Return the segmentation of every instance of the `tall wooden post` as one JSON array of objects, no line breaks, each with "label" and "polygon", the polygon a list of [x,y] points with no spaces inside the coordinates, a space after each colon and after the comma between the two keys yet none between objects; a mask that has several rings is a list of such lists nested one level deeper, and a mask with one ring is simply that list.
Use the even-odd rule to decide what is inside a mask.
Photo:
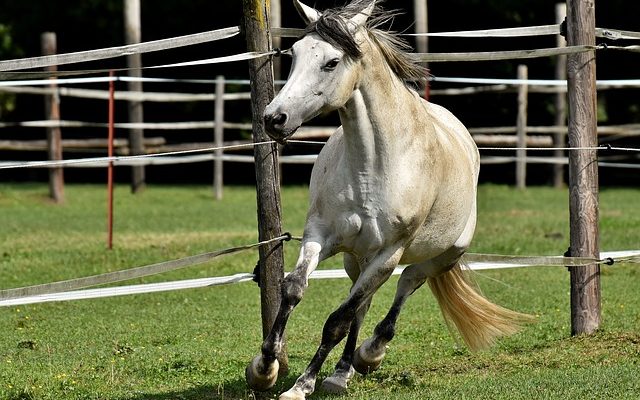
[{"label": "tall wooden post", "polygon": [[[141,39],[141,15],[140,0],[125,0],[124,9],[125,31],[125,40],[126,44],[131,44],[140,43]],[[130,155],[140,155],[145,154],[144,141],[144,131],[140,128],[130,129],[129,136]],[[145,167],[141,165],[137,166],[132,166],[132,174],[131,189],[133,193],[141,191],[145,185]],[[139,101],[129,101],[128,105],[129,117],[129,122],[134,123],[141,123],[144,121],[143,112],[143,103]],[[127,55],[127,64],[130,69],[129,76],[134,77],[142,77],[142,71],[141,54]],[[128,83],[128,90],[134,92],[142,92],[142,82],[136,81]]]},{"label": "tall wooden post", "polygon": [[[278,28],[282,27],[281,20],[281,0],[271,0],[270,3],[271,7],[270,12],[270,23],[271,27]],[[278,57],[273,59],[274,79],[279,81],[282,77],[281,64],[281,58]],[[281,43],[282,41],[280,37],[273,37],[273,48],[281,48]]]},{"label": "tall wooden post", "polygon": [[[518,87],[518,109],[516,126],[517,125],[516,176],[516,184],[519,189],[526,189],[526,184],[527,154],[526,150],[527,140],[527,127],[528,87],[527,83],[521,83]],[[526,65],[519,65],[517,71],[518,80],[528,80],[528,69]]]},{"label": "tall wooden post", "polygon": [[[555,99],[555,127],[566,127],[567,121],[567,94],[558,87],[559,89]],[[557,80],[567,80],[567,58],[564,54],[556,57],[556,69],[555,76]],[[564,165],[557,162],[554,166],[553,179],[555,188],[562,188],[564,185]],[[555,148],[562,148],[566,147],[566,132],[556,131],[554,135],[553,143]],[[566,19],[566,3],[560,3],[556,5],[556,21],[559,25]],[[557,41],[557,47],[566,47],[566,39],[562,36],[558,34]],[[559,159],[565,155],[564,150],[554,150],[554,156]]]},{"label": "tall wooden post", "polygon": [[[54,202],[59,203],[64,202],[64,185],[63,168],[59,167],[54,167],[49,169],[49,196]],[[52,91],[51,95],[45,95],[45,108],[46,118],[50,121],[60,121],[60,98],[57,89],[56,79],[55,77],[51,79],[49,87]],[[48,159],[53,161],[62,160],[62,151],[61,132],[60,127],[47,127],[47,137]],[[43,55],[52,55],[57,53],[57,41],[55,32],[46,32],[41,35],[41,47]],[[50,66],[45,68],[46,71],[53,72],[57,71],[57,66]]]},{"label": "tall wooden post", "polygon": [[223,152],[222,148],[224,143],[223,139],[224,135],[224,103],[225,81],[224,76],[218,76],[216,80],[215,89],[215,102],[214,106],[215,110],[214,121],[214,146],[217,148],[214,153],[215,154],[214,167],[214,192],[216,200],[221,200],[223,196]]},{"label": "tall wooden post", "polygon": [[[598,209],[598,177],[597,150],[571,150],[569,154],[570,220],[570,249],[571,256],[599,258]],[[597,147],[596,62],[595,50],[568,56],[569,144],[571,148]],[[598,329],[601,320],[600,303],[600,267],[595,265],[571,268],[571,318],[573,335],[592,333]],[[595,45],[595,7],[594,0],[567,0],[567,41],[569,46],[588,45]]]},{"label": "tall wooden post", "polygon": [[[281,235],[281,213],[278,168],[278,149],[276,144],[254,146],[254,152],[256,173],[259,240],[267,240]],[[284,275],[282,242],[260,247],[260,278],[263,339],[268,334],[275,320],[281,298],[280,285]],[[251,82],[252,111],[253,119],[253,139],[255,143],[271,140],[266,134],[263,117],[264,110],[274,96],[272,61],[268,56],[249,61],[249,74]],[[248,52],[265,52],[270,50],[271,42],[269,19],[269,0],[243,0],[244,23]],[[288,360],[285,347],[279,359],[281,373],[288,369]]]},{"label": "tall wooden post", "polygon": [[[415,33],[428,33],[428,11],[427,0],[414,0],[414,11],[415,29]],[[419,53],[428,53],[428,36],[416,36],[416,51]],[[429,100],[429,82],[425,82],[424,87],[424,94],[426,99]],[[424,63],[424,67],[428,68],[428,64]]]},{"label": "tall wooden post", "polygon": [[[114,200],[114,168],[113,161],[110,160],[107,169],[107,189],[108,193],[107,200],[107,248],[112,251],[113,248],[113,222]],[[114,76],[114,72],[110,71],[109,77],[112,78],[109,82],[108,116],[108,156],[111,160],[114,154],[114,137],[115,115],[115,84],[113,80]]]},{"label": "tall wooden post", "polygon": [[[415,33],[428,33],[428,13],[427,0],[414,0],[414,9],[415,29]],[[422,53],[428,53],[428,36],[416,36],[416,48],[417,52]]]}]

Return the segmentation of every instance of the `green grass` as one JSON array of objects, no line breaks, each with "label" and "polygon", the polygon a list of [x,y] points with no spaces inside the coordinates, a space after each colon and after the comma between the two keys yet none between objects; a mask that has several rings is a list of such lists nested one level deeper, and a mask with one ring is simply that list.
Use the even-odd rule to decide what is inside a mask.
[{"label": "green grass", "polygon": [[[306,365],[318,345],[323,322],[349,290],[347,280],[313,281],[287,328],[291,373],[266,394],[252,393],[244,382],[244,367],[260,349],[259,289],[252,283],[146,295],[0,308],[0,399],[98,399],[133,400],[277,398],[279,392],[287,389]],[[594,336],[572,338],[569,334],[569,275],[565,268],[544,267],[482,272],[476,277],[485,294],[499,304],[536,315],[538,320],[519,334],[501,341],[494,350],[471,354],[450,338],[429,290],[420,290],[410,299],[400,319],[398,333],[379,372],[353,380],[349,396],[360,399],[490,399],[638,398],[640,391],[638,377],[640,354],[640,301],[637,264],[602,267],[603,325]],[[114,251],[106,251],[106,193],[102,186],[68,185],[63,206],[48,202],[44,185],[0,185],[0,289],[55,281],[148,264],[257,241],[255,195],[252,188],[226,187],[224,200],[216,203],[207,187],[151,187],[134,197],[125,186],[116,188]],[[559,255],[568,247],[568,192],[539,187],[521,191],[501,186],[481,186],[479,193],[479,223],[471,251],[506,254]],[[602,250],[639,249],[640,210],[639,189],[604,189],[600,195]],[[164,275],[137,280],[133,283],[227,275],[253,271],[258,253],[250,251]],[[283,188],[284,229],[301,234],[308,197],[304,187]],[[363,330],[363,340],[388,309],[398,278],[394,278],[377,293]],[[298,251],[295,244],[285,245],[287,270],[294,264]],[[340,352],[334,351],[319,378],[329,373]],[[340,268],[340,257],[325,261],[322,268]],[[328,398],[319,390],[313,398]]]}]

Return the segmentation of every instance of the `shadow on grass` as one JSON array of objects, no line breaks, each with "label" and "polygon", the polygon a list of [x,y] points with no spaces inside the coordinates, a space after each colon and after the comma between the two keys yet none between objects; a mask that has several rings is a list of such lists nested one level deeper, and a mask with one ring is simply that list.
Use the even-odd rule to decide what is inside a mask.
[{"label": "shadow on grass", "polygon": [[[113,400],[220,400],[253,399],[258,400],[277,399],[280,394],[292,386],[295,382],[296,376],[286,376],[279,379],[275,387],[271,390],[264,392],[255,392],[249,389],[244,379],[236,379],[217,386],[209,385],[204,385],[181,391],[158,393],[144,393]],[[326,393],[319,389],[317,384],[316,391],[313,395],[313,399],[320,399],[337,398],[336,396]]]},{"label": "shadow on grass", "polygon": [[277,393],[271,391],[263,393],[254,392],[249,389],[245,381],[238,379],[238,380],[226,382],[218,386],[210,385],[204,385],[195,387],[182,391],[176,391],[160,393],[141,393],[134,396],[126,397],[118,400],[208,400],[231,399],[272,399],[277,397]]}]

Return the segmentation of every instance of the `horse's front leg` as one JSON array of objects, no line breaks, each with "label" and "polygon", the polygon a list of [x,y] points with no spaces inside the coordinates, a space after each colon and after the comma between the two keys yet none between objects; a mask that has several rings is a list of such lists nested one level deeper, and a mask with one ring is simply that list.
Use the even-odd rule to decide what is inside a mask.
[{"label": "horse's front leg", "polygon": [[330,352],[348,333],[352,322],[358,313],[370,300],[373,295],[382,284],[388,280],[401,257],[404,249],[396,247],[382,250],[374,258],[364,269],[345,301],[329,317],[325,323],[322,334],[321,344],[304,373],[299,377],[293,387],[278,398],[282,400],[303,400],[315,390],[315,383],[317,375]]},{"label": "horse's front leg", "polygon": [[273,325],[269,334],[264,340],[261,350],[261,354],[255,357],[248,366],[245,372],[247,383],[252,389],[262,391],[267,390],[275,385],[278,375],[279,365],[277,358],[283,348],[283,338],[286,324],[293,309],[300,301],[308,284],[308,277],[316,268],[318,264],[322,247],[318,242],[307,241],[303,243],[295,269],[283,280],[282,287],[281,303]]},{"label": "horse's front leg", "polygon": [[[348,383],[355,373],[355,369],[352,365],[353,357],[360,329],[365,316],[369,308],[371,297],[356,313],[355,317],[352,321],[349,330],[342,356],[336,365],[334,373],[322,381],[322,389],[326,392],[337,394],[341,394],[346,392]],[[361,273],[361,267],[356,256],[345,252],[344,257],[344,268],[351,280],[353,285],[355,285]]]}]

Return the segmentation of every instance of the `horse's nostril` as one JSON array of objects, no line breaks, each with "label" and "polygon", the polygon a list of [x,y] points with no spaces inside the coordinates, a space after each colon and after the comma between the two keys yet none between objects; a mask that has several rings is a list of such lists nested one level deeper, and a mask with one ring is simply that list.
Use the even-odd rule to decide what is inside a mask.
[{"label": "horse's nostril", "polygon": [[283,113],[279,114],[277,114],[273,116],[273,124],[276,125],[280,125],[284,124],[287,120],[288,118],[287,114]]},{"label": "horse's nostril", "polygon": [[270,114],[265,116],[265,122],[269,131],[277,131],[282,129],[284,124],[288,121],[288,115],[285,113],[276,113],[274,114]]}]

